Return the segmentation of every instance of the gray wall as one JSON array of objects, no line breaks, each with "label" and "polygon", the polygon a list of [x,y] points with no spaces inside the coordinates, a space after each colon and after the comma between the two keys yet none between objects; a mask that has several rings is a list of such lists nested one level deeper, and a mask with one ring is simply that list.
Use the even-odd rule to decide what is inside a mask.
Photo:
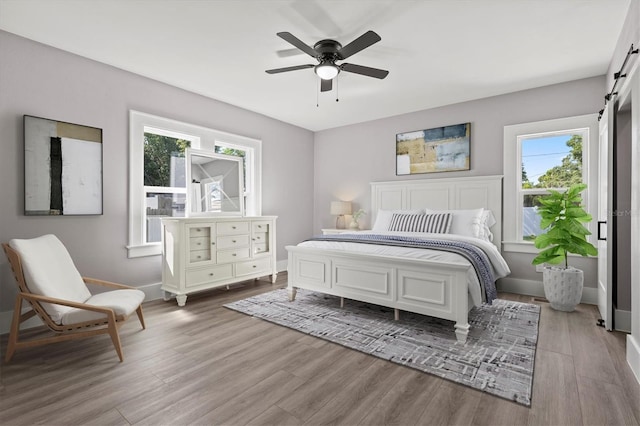
[{"label": "gray wall", "polygon": [[[318,232],[322,227],[333,227],[336,218],[329,214],[330,201],[338,199],[353,200],[353,209],[362,208],[370,214],[370,191],[369,182],[402,179],[423,179],[445,177],[499,175],[503,174],[503,128],[507,125],[595,113],[601,108],[605,84],[605,77],[595,77],[586,79],[416,112],[359,124],[317,132],[315,138],[314,160],[315,164],[315,201],[314,231]],[[471,122],[471,171],[399,176],[395,176],[395,137],[397,133],[467,122]],[[541,274],[537,273],[531,263],[533,255],[518,253],[505,253],[505,257],[512,270],[511,278],[541,281]],[[597,265],[595,260],[578,258],[573,264],[585,271],[585,286],[596,288]],[[370,227],[369,215],[360,221],[363,227]]]},{"label": "gray wall", "polygon": [[[631,0],[630,7],[613,54],[608,69],[606,76],[606,92],[610,92],[614,82],[613,75],[619,70],[632,43],[636,49],[640,46],[640,1],[636,0]],[[623,82],[621,79],[618,88]]]},{"label": "gray wall", "polygon": [[[313,153],[313,133],[285,123],[90,60],[7,33],[0,31],[0,142],[2,149],[0,160],[0,241],[5,242],[12,238],[28,238],[52,232],[64,242],[82,274],[139,286],[161,282],[161,256],[127,259],[128,227],[128,167],[129,133],[128,114],[131,109],[262,140],[263,164],[263,214],[279,216],[277,237],[279,261],[286,259],[285,245],[295,243],[308,236],[312,227]],[[104,214],[100,216],[68,217],[27,217],[23,215],[23,114],[103,128],[103,152]],[[13,305],[15,286],[4,254],[0,259],[0,312],[10,310]]]}]

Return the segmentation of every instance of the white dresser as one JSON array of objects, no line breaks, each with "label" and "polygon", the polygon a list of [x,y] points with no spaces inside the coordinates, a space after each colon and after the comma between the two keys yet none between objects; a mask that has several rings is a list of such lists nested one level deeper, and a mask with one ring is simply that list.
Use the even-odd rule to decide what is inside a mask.
[{"label": "white dresser", "polygon": [[276,263],[276,216],[244,217],[166,218],[162,220],[163,230],[163,255],[162,290],[176,295],[178,306],[184,306],[189,293],[196,292],[268,275],[275,281],[277,276]]}]

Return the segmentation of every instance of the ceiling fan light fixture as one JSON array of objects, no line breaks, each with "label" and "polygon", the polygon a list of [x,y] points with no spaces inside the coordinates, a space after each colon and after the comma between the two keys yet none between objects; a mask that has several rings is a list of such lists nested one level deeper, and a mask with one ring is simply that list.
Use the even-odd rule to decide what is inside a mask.
[{"label": "ceiling fan light fixture", "polygon": [[339,72],[339,67],[332,63],[321,63],[313,68],[315,72],[321,79],[326,80],[331,80],[337,76]]}]

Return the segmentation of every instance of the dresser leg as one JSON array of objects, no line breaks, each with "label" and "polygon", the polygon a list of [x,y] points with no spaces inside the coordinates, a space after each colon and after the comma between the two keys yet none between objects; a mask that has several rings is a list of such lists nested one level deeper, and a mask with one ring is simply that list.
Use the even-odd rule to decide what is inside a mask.
[{"label": "dresser leg", "polygon": [[176,295],[176,299],[178,304],[178,306],[182,307],[185,306],[187,298],[187,295]]},{"label": "dresser leg", "polygon": [[275,273],[271,275],[271,279],[273,285],[274,283],[275,285],[277,277],[277,273]]}]

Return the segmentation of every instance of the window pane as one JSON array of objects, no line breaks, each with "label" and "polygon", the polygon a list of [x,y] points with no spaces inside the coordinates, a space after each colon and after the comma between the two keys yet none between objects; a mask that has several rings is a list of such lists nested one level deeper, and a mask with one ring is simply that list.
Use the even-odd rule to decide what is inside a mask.
[{"label": "window pane", "polygon": [[543,231],[540,227],[540,222],[541,218],[537,211],[537,207],[540,205],[538,200],[545,195],[523,195],[522,233],[523,240],[530,241],[534,240],[536,236],[542,233]]},{"label": "window pane", "polygon": [[527,138],[521,140],[522,164],[522,188],[565,188],[582,181],[582,134],[564,134],[558,135]]},{"label": "window pane", "polygon": [[185,165],[184,152],[186,148],[190,147],[190,141],[144,132],[144,186],[150,186],[173,187],[185,187]]},{"label": "window pane", "polygon": [[161,233],[162,229],[161,222],[161,218],[166,217],[185,217],[186,193],[155,193],[147,192],[145,204],[146,206],[146,243],[161,242]]}]

